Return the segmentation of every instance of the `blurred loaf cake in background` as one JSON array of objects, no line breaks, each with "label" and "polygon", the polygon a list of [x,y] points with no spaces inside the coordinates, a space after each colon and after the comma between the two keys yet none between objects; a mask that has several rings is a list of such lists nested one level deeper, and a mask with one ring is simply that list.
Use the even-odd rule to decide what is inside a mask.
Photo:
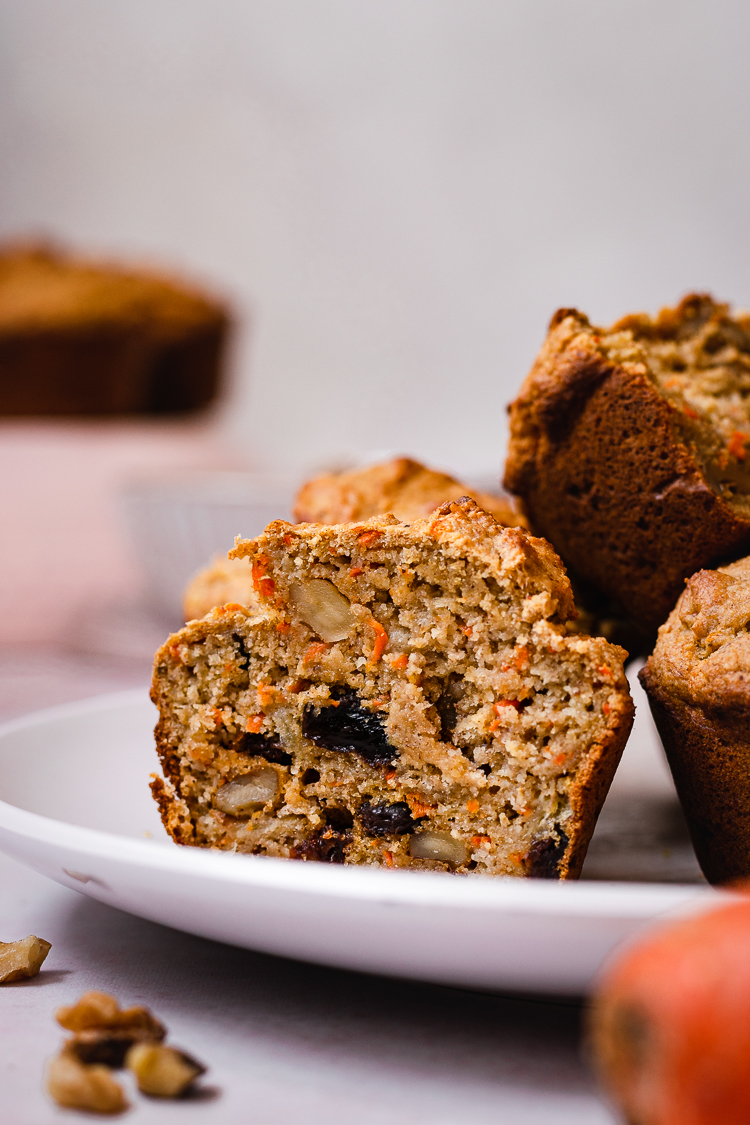
[{"label": "blurred loaf cake in background", "polygon": [[693,294],[652,318],[644,314],[628,316],[606,329],[596,327],[579,311],[561,308],[553,317],[547,338],[511,410],[511,437],[504,484],[523,501],[535,533],[548,538],[572,572],[617,606],[647,635],[665,620],[691,573],[744,550],[750,543],[750,314],[736,313],[704,294]]},{"label": "blurred loaf cake in background", "polygon": [[0,252],[0,415],[99,415],[184,412],[201,409],[216,397],[229,319],[226,306],[181,281],[147,271],[83,259],[43,245],[15,245]]},{"label": "blurred loaf cake in background", "polygon": [[[297,522],[312,522],[330,525],[351,522],[391,512],[403,523],[427,515],[444,503],[467,495],[504,526],[529,527],[519,506],[514,500],[468,488],[447,474],[432,470],[413,460],[403,457],[361,469],[320,476],[303,484],[295,500],[294,515]],[[248,606],[256,603],[256,594],[249,562],[244,559],[229,559],[220,557],[198,572],[185,590],[183,601],[186,620],[202,617],[214,607],[232,602]]]}]

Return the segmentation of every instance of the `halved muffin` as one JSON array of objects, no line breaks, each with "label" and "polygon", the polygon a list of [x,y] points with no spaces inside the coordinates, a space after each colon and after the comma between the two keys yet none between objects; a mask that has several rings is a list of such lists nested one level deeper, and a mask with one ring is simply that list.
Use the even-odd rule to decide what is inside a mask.
[{"label": "halved muffin", "polygon": [[249,561],[257,595],[256,606],[225,605],[174,634],[157,654],[152,694],[161,714],[156,736],[165,776],[153,785],[167,829],[178,842],[254,853],[338,862],[567,878],[576,876],[632,722],[632,705],[622,667],[623,651],[602,639],[571,634],[566,625],[574,611],[569,583],[550,545],[518,529],[504,528],[468,498],[447,504],[428,518],[402,524],[393,515],[345,525],[272,523],[256,540],[239,541],[232,555]]}]

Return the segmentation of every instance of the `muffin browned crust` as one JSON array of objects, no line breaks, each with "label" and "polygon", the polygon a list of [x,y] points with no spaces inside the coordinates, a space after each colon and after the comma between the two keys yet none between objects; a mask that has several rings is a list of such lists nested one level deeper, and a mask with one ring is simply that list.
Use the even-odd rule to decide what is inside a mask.
[{"label": "muffin browned crust", "polygon": [[144,270],[136,271],[113,264],[89,261],[43,246],[7,247],[0,255],[0,413],[7,415],[153,413],[194,410],[207,405],[217,391],[228,320],[225,307],[188,284]]},{"label": "muffin browned crust", "polygon": [[704,295],[691,295],[653,319],[645,315],[627,317],[608,329],[596,328],[577,310],[561,309],[552,319],[548,337],[516,401],[511,406],[511,439],[504,484],[522,499],[535,531],[548,537],[571,570],[615,602],[645,631],[655,629],[667,616],[681,590],[684,579],[702,567],[741,551],[750,541],[750,465],[746,458],[750,435],[750,321]]},{"label": "muffin browned crust", "polygon": [[750,557],[716,570],[703,570],[691,578],[668,621],[661,627],[656,647],[640,675],[667,755],[689,826],[695,850],[704,874],[714,884],[750,875],[750,632]]},{"label": "muffin browned crust", "polygon": [[569,583],[550,545],[518,529],[503,528],[468,498],[408,525],[388,516],[346,525],[272,523],[256,540],[238,542],[233,555],[250,561],[259,605],[226,605],[172,636],[156,656],[152,695],[161,713],[156,737],[166,780],[153,783],[167,829],[178,842],[253,853],[334,862],[567,878],[576,876],[632,722],[632,705],[622,667],[623,651],[602,639],[570,634],[565,624],[574,611]]},{"label": "muffin browned crust", "polygon": [[332,524],[358,521],[391,511],[402,522],[426,516],[444,503],[468,496],[504,526],[529,527],[517,501],[510,497],[503,497],[468,488],[447,474],[433,470],[412,459],[401,457],[387,462],[360,469],[320,476],[304,483],[295,500],[294,514],[296,521]]}]

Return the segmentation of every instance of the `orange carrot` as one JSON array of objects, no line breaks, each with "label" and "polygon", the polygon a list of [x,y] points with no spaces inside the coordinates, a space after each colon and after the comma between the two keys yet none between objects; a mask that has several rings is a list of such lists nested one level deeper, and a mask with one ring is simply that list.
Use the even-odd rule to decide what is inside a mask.
[{"label": "orange carrot", "polygon": [[597,986],[591,1013],[591,1037],[599,1072],[627,1118],[642,1125],[748,1125],[750,1112],[750,902],[746,898],[659,928],[617,957]]},{"label": "orange carrot", "polygon": [[371,666],[377,664],[381,658],[388,644],[388,636],[382,625],[373,617],[371,617],[368,624],[375,634],[375,641],[372,656],[369,662]]},{"label": "orange carrot", "polygon": [[263,683],[259,683],[257,689],[258,700],[262,707],[266,706],[273,698],[276,693],[276,689],[272,686]]},{"label": "orange carrot", "polygon": [[740,461],[744,461],[747,455],[746,444],[750,439],[747,434],[736,430],[732,435],[727,445],[727,449],[731,456]]},{"label": "orange carrot", "polygon": [[382,536],[382,532],[378,530],[373,529],[364,531],[357,536],[357,541],[360,546],[366,548],[374,544]]},{"label": "orange carrot", "polygon": [[512,707],[518,711],[522,710],[522,703],[517,699],[513,699],[511,700],[501,700],[494,703],[493,708],[498,716],[499,717],[503,714],[501,708]]},{"label": "orange carrot", "polygon": [[405,799],[410,809],[412,816],[416,819],[428,815],[434,810],[434,806],[425,801],[419,794],[413,793],[406,793]]},{"label": "orange carrot", "polygon": [[261,730],[265,716],[260,712],[249,717],[246,724],[246,730],[251,733],[257,733]]}]

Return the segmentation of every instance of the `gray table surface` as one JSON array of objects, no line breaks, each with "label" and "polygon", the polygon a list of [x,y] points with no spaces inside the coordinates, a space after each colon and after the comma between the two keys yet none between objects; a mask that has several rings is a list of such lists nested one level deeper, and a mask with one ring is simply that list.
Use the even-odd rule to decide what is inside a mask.
[{"label": "gray table surface", "polygon": [[[582,1006],[498,996],[343,972],[248,952],[188,935],[128,915],[79,895],[0,855],[0,941],[35,933],[53,943],[42,973],[35,980],[0,987],[0,1121],[5,1125],[35,1125],[92,1118],[53,1107],[42,1091],[41,1075],[63,1034],[52,1018],[55,1009],[91,987],[111,992],[124,1004],[145,1003],[169,1026],[171,1040],[202,1059],[209,1067],[200,1097],[174,1103],[149,1101],[134,1094],[128,1119],[149,1122],[242,1123],[246,1125],[329,1125],[349,1121],[364,1125],[495,1125],[611,1125],[616,1119],[598,1095],[581,1046]],[[0,716],[144,682],[144,668],[66,655],[0,652]]]}]

